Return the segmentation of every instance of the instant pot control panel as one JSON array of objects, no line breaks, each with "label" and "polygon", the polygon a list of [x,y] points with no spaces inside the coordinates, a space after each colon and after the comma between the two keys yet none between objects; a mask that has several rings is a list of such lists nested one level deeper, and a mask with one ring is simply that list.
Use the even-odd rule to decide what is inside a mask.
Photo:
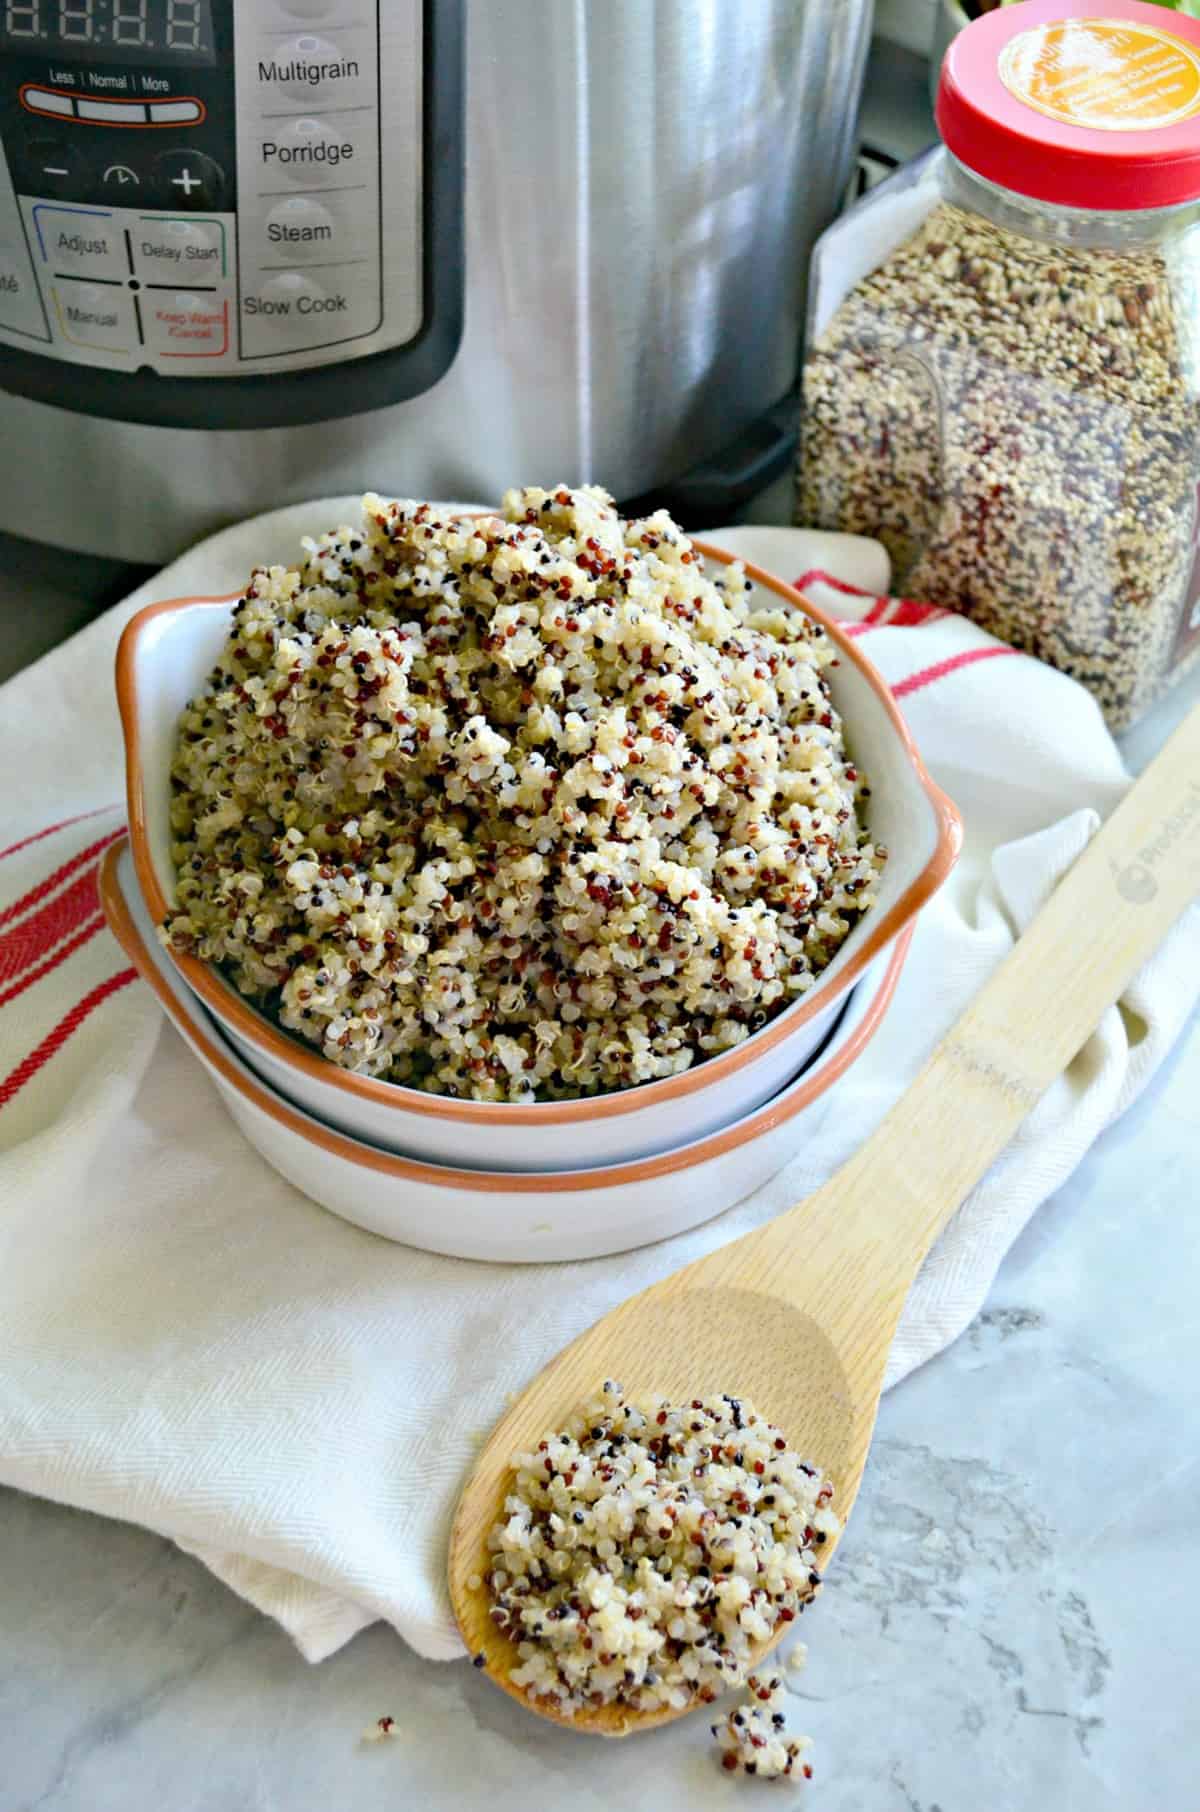
[{"label": "instant pot control panel", "polygon": [[174,426],[261,427],[341,415],[405,399],[431,386],[452,361],[461,331],[461,0],[130,0],[0,0],[0,387],[87,413]]}]

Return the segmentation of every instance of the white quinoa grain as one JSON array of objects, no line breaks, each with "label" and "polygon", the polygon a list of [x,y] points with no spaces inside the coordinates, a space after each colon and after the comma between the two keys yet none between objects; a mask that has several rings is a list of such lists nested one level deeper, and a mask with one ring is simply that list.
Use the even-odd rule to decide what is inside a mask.
[{"label": "white quinoa grain", "polygon": [[492,1559],[487,1578],[493,1619],[516,1648],[511,1680],[532,1697],[550,1700],[562,1715],[619,1701],[641,1711],[706,1702],[746,1681],[762,1644],[798,1615],[821,1587],[821,1550],[838,1528],[829,1480],[789,1449],[785,1437],[747,1402],[725,1394],[674,1406],[658,1398],[640,1405],[611,1382],[532,1451],[514,1456],[515,1480],[487,1543]]},{"label": "white quinoa grain", "polygon": [[739,565],[708,575],[690,541],[665,513],[625,522],[602,490],[510,491],[500,515],[465,520],[425,504],[364,499],[363,524],[307,541],[300,566],[257,569],[233,612],[230,636],[202,694],[183,712],[172,775],[177,901],[163,935],[223,967],[239,989],[342,1067],[430,1091],[492,1102],[571,1098],[668,1077],[737,1044],[808,989],[873,899],[882,859],[859,820],[865,784],[849,761],[826,677],[835,649],[819,625],[750,589]]}]

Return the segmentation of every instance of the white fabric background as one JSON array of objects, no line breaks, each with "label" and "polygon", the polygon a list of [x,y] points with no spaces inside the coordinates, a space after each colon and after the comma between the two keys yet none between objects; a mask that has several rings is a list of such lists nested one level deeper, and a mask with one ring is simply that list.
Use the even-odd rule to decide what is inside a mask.
[{"label": "white fabric background", "polygon": [[[385,1618],[422,1653],[441,1659],[461,1653],[441,1584],[448,1516],[478,1435],[552,1352],[621,1297],[791,1204],[825,1178],[873,1126],[1129,783],[1093,702],[1073,683],[1023,657],[987,658],[913,692],[902,702],[931,771],[964,811],[967,848],[953,880],[924,914],[890,1017],[786,1171],[752,1198],[699,1231],[634,1255],[552,1268],[485,1266],[418,1253],[345,1226],[279,1180],[240,1138],[206,1079],[139,982],[114,993],[0,1113],[0,1483],[143,1524],[174,1539],[285,1627],[311,1660],[328,1655],[373,1618]],[[1039,1203],[1067,1177],[1098,1132],[1137,1096],[1182,1026],[1200,988],[1200,908],[1191,910],[957,1215],[911,1292],[888,1371],[891,1384],[953,1339],[977,1312],[1004,1253]],[[292,557],[300,534],[354,514],[351,501],[292,507],[214,537],[0,692],[0,755],[6,778],[0,848],[65,815],[115,803],[122,795],[120,738],[109,676],[118,633],[132,610],[150,598],[233,589],[254,560]],[[0,1012],[0,1082],[92,986],[126,967],[106,931]],[[917,627],[871,627],[862,644],[894,683],[991,640],[960,619],[943,617]],[[56,866],[120,824],[119,807],[0,861],[0,912]],[[811,545],[795,531],[756,529],[712,536],[790,578],[810,563]],[[872,601],[813,588],[831,609],[861,618]]]}]

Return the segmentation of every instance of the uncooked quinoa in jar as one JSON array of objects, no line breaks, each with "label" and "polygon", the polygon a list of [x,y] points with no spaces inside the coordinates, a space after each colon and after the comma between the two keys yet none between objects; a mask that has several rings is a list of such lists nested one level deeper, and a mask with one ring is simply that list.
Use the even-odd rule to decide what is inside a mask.
[{"label": "uncooked quinoa in jar", "polygon": [[746,1683],[764,1647],[794,1620],[821,1588],[823,1549],[839,1531],[831,1482],[790,1448],[784,1435],[749,1403],[727,1394],[676,1403],[628,1398],[619,1384],[608,1380],[597,1395],[530,1451],[513,1456],[515,1479],[490,1537],[486,1585],[496,1626],[513,1643],[512,1683],[568,1718],[584,1709],[619,1703],[638,1711],[681,1710]]},{"label": "uncooked quinoa in jar", "polygon": [[177,899],[163,932],[170,944],[220,965],[239,989],[339,1066],[452,1096],[505,1103],[578,1097],[668,1077],[738,1044],[808,990],[873,900],[885,852],[872,844],[859,809],[868,789],[846,746],[827,677],[837,650],[820,624],[749,582],[739,564],[711,568],[666,513],[626,522],[601,489],[510,491],[499,514],[468,518],[422,503],[365,498],[361,523],[307,541],[298,566],[257,569],[233,609],[228,641],[203,691],[183,713],[171,780]]},{"label": "uncooked quinoa in jar", "polygon": [[[967,613],[989,631],[1076,677],[1094,693],[1113,729],[1125,728],[1200,656],[1197,488],[1200,478],[1200,147],[1194,119],[1181,157],[1178,122],[1156,123],[1148,100],[1146,130],[1130,130],[1120,59],[1134,72],[1148,56],[1193,73],[1200,101],[1200,24],[1175,18],[1163,44],[1122,0],[1097,20],[1062,21],[1052,0],[1030,0],[977,21],[955,41],[943,73],[938,116],[946,146],[884,187],[827,235],[815,255],[812,346],[806,363],[798,521],[878,535],[894,559],[893,590]],[[1108,57],[1109,77],[1089,77]]]}]

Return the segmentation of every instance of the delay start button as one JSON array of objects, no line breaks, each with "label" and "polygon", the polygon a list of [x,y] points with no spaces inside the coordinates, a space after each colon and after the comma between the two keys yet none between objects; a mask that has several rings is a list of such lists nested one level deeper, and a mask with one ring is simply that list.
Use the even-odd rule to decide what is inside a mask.
[{"label": "delay start button", "polygon": [[215,286],[226,274],[225,227],[221,221],[198,218],[176,218],[160,215],[140,216],[130,231],[136,274],[141,280],[154,284],[184,282]]}]

